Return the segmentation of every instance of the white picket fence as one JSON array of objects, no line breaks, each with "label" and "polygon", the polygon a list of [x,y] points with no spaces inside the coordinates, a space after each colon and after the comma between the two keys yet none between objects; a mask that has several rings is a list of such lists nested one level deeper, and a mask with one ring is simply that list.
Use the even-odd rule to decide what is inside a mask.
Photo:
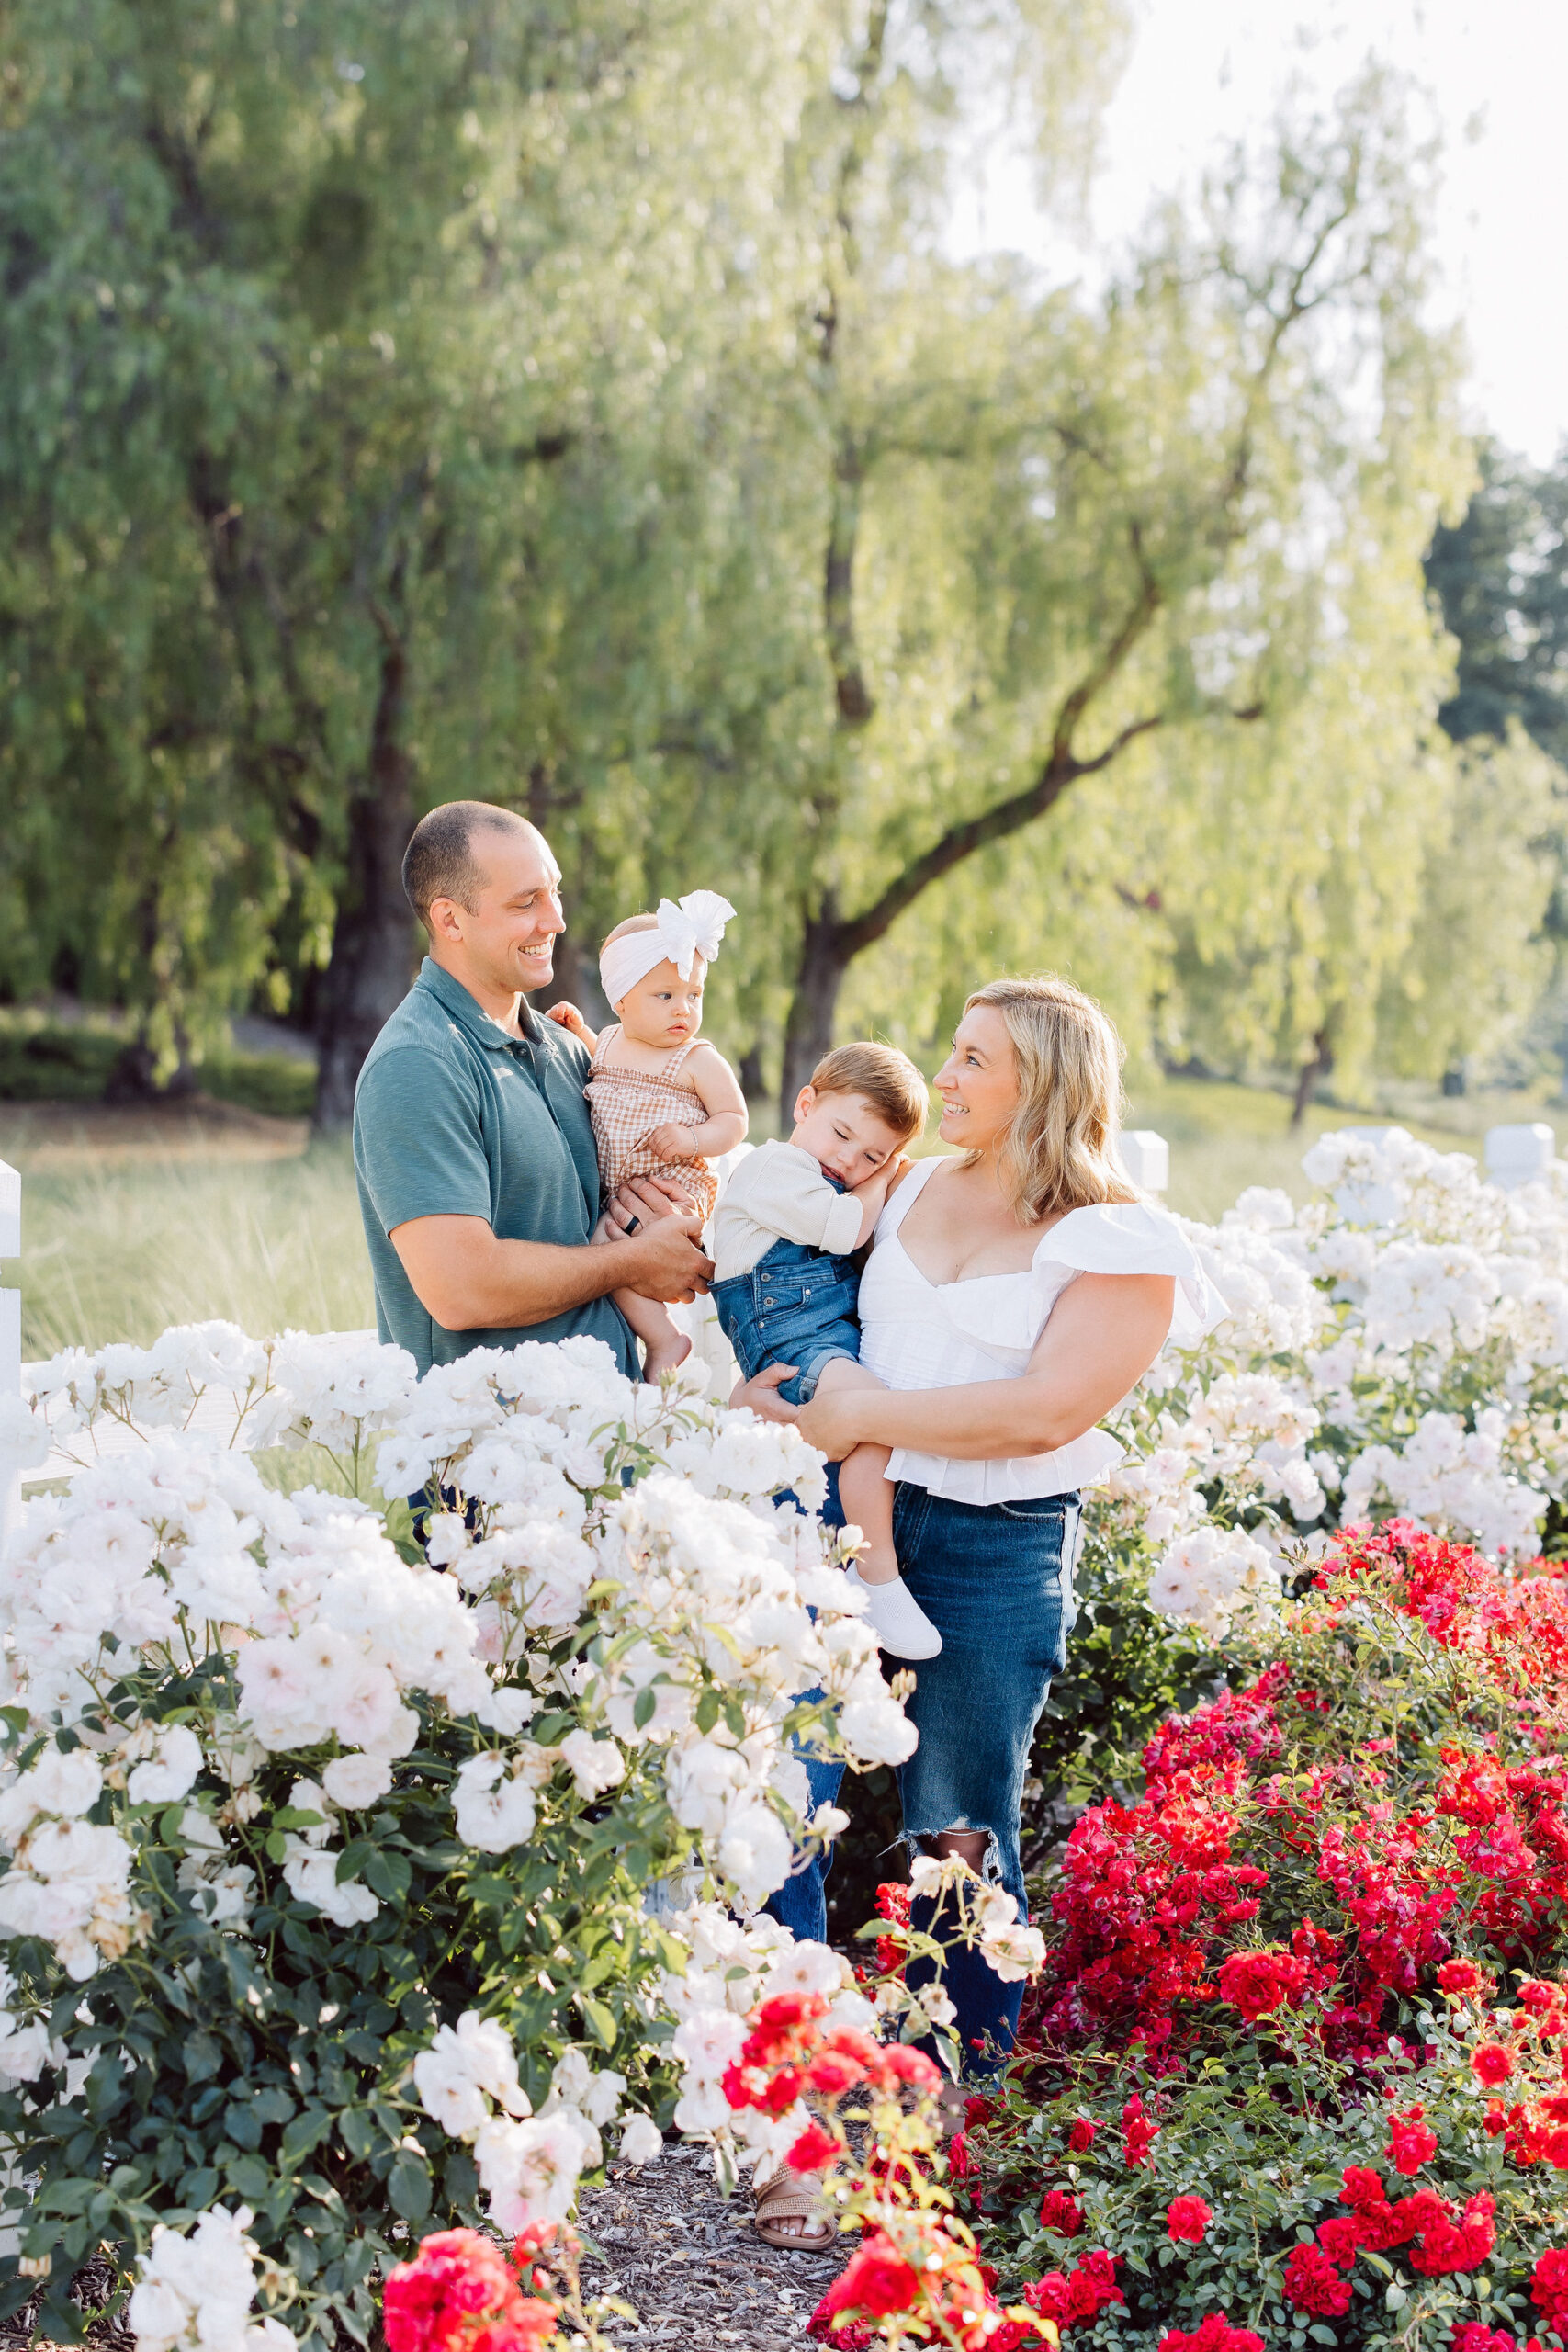
[{"label": "white picket fence", "polygon": [[[1484,1138],[1485,1165],[1494,1182],[1511,1187],[1545,1173],[1555,1154],[1555,1131],[1544,1122],[1493,1126]],[[1122,1136],[1122,1157],[1130,1178],[1148,1193],[1164,1193],[1169,1185],[1169,1146],[1153,1130],[1134,1130]],[[676,1310],[722,1394],[733,1374],[733,1362],[709,1302],[704,1299],[692,1308]],[[0,1288],[0,1397],[17,1396],[24,1390],[19,1290]],[[21,1258],[21,1178],[18,1170],[0,1160],[0,1261]],[[21,1461],[0,1434],[0,1550],[17,1521],[21,1506]],[[233,1426],[232,1399],[210,1393],[196,1407],[190,1427],[228,1436]],[[96,1448],[101,1453],[134,1447],[140,1441],[136,1430],[112,1422],[95,1431]],[[57,1451],[41,1469],[29,1474],[36,1482],[72,1476],[82,1467],[80,1458]],[[1347,1132],[1377,1142],[1390,1130],[1364,1125]],[[1363,1214],[1376,1218],[1380,1204],[1370,1197],[1361,1205]],[[367,1334],[342,1334],[345,1345],[354,1344]],[[1371,1196],[1378,1187],[1362,1187]]]}]

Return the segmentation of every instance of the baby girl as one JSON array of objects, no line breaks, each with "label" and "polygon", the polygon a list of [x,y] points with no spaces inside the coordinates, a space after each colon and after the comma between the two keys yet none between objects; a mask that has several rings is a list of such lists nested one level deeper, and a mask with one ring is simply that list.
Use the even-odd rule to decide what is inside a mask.
[{"label": "baby girl", "polygon": [[[547,1016],[588,1046],[592,1056],[587,1091],[605,1198],[628,1178],[656,1174],[677,1178],[706,1219],[714,1206],[718,1182],[708,1163],[743,1141],[749,1125],[745,1100],[737,1078],[715,1047],[699,1039],[705,975],[735,910],[717,893],[699,889],[675,903],[662,899],[658,913],[634,915],[609,933],[600,956],[601,983],[617,1021],[596,1035],[570,1002],[550,1006]],[[645,1348],[645,1375],[652,1380],[683,1362],[691,1344],[663,1305],[619,1289],[612,1295]]]}]

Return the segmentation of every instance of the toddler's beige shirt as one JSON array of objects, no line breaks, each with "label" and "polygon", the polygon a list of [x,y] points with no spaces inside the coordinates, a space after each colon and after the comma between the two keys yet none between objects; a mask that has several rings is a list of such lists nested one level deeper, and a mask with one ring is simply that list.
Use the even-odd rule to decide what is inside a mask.
[{"label": "toddler's beige shirt", "polygon": [[745,1157],[728,1178],[712,1221],[712,1243],[717,1282],[750,1272],[776,1239],[782,1238],[839,1255],[852,1251],[859,1242],[863,1206],[852,1194],[836,1191],[812,1155],[790,1142],[765,1142]]}]

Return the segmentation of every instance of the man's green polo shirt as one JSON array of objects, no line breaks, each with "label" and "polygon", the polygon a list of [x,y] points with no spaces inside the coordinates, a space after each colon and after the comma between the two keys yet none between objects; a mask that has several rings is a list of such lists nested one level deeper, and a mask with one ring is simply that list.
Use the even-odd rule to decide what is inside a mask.
[{"label": "man's green polo shirt", "polygon": [[450,974],[427,956],[413,989],[383,1027],[361,1071],[355,1100],[354,1145],[360,1201],[374,1276],[379,1336],[412,1353],[421,1374],[476,1350],[587,1334],[607,1341],[622,1369],[635,1378],[639,1369],[630,1329],[607,1295],[527,1327],[449,1331],[434,1320],[415,1295],[388,1234],[403,1222],[436,1214],[481,1216],[500,1238],[586,1246],[599,1210],[599,1167],[584,1088],[589,1057],[579,1042],[522,1004],[520,1040],[494,1022]]}]

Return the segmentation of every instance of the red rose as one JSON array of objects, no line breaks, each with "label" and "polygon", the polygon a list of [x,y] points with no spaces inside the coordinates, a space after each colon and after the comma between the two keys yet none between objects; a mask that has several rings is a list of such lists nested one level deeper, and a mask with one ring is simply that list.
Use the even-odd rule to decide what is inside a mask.
[{"label": "red rose", "polygon": [[1213,2216],[1212,2209],[1201,2196],[1185,2194],[1175,2198],[1167,2208],[1168,2233],[1172,2243],[1201,2243]]},{"label": "red rose", "polygon": [[784,2160],[789,2167],[799,2172],[814,2172],[825,2169],[833,2164],[841,2152],[838,2142],[820,2121],[814,2119],[790,2147]]},{"label": "red rose", "polygon": [[1342,2278],[1330,2259],[1316,2245],[1299,2244],[1292,2251],[1286,2267],[1283,2289],[1287,2300],[1299,2308],[1325,2318],[1340,2316],[1348,2310],[1352,2298],[1351,2281]]},{"label": "red rose", "polygon": [[1074,2122],[1068,2139],[1069,2152],[1077,2155],[1086,2153],[1092,2147],[1097,2129],[1095,2121],[1079,2118]]},{"label": "red rose", "polygon": [[1232,2326],[1225,2315],[1222,2312],[1206,2314],[1197,2329],[1190,2333],[1174,2330],[1168,2331],[1160,2339],[1157,2352],[1265,2352],[1264,2339],[1255,2332]]},{"label": "red rose", "polygon": [[1223,1963],[1217,1978],[1221,2001],[1237,2007],[1249,2023],[1280,2007],[1299,2004],[1307,1986],[1308,1965],[1293,1953],[1273,1949],[1232,1953]]},{"label": "red rose", "polygon": [[1114,2258],[1102,2248],[1087,2254],[1066,2277],[1066,2324],[1094,2320],[1102,2305],[1125,2301],[1116,2281]]},{"label": "red rose", "polygon": [[1317,2241],[1325,2255],[1340,2268],[1348,2268],[1353,2266],[1364,2237],[1362,2222],[1358,2215],[1334,2215],[1318,2226]]},{"label": "red rose", "polygon": [[1472,2052],[1472,2069],[1478,2081],[1487,2087],[1495,2087],[1509,2078],[1514,2074],[1514,2061],[1510,2052],[1501,2044],[1494,2041],[1481,2044]]},{"label": "red rose", "polygon": [[1042,2227],[1070,2238],[1081,2233],[1085,2225],[1085,2216],[1082,2207],[1069,2192],[1054,2188],[1043,2197],[1038,2212]]},{"label": "red rose", "polygon": [[1158,2133],[1158,2127],[1151,2123],[1145,2114],[1140,2094],[1134,2093],[1125,2103],[1121,2119],[1126,2164],[1134,2169],[1148,2161],[1150,2151]]},{"label": "red rose", "polygon": [[1462,1997],[1489,1991],[1495,1980],[1472,1959],[1459,1957],[1443,1963],[1437,1972],[1437,1983],[1445,1993]]},{"label": "red rose", "polygon": [[874,2231],[865,2238],[839,2278],[829,2288],[818,2307],[818,2315],[827,2316],[844,2311],[857,2311],[874,2320],[909,2309],[919,2296],[919,2275],[884,2233]]},{"label": "red rose", "polygon": [[857,2059],[836,2052],[821,2051],[815,2055],[806,2070],[806,2082],[825,2099],[838,2098],[864,2079],[865,2068]]},{"label": "red rose", "polygon": [[1537,2260],[1531,2277],[1531,2296],[1547,2327],[1559,2335],[1568,2335],[1568,2248],[1549,2248]]},{"label": "red rose", "polygon": [[1412,2176],[1436,2154],[1438,2143],[1435,2132],[1422,2120],[1423,2109],[1416,2105],[1404,2114],[1391,2117],[1388,2154],[1401,2176]]},{"label": "red rose", "polygon": [[1023,2288],[1023,2300],[1031,2308],[1060,2327],[1066,2322],[1068,2297],[1067,2279],[1060,2271],[1051,2271]]}]

